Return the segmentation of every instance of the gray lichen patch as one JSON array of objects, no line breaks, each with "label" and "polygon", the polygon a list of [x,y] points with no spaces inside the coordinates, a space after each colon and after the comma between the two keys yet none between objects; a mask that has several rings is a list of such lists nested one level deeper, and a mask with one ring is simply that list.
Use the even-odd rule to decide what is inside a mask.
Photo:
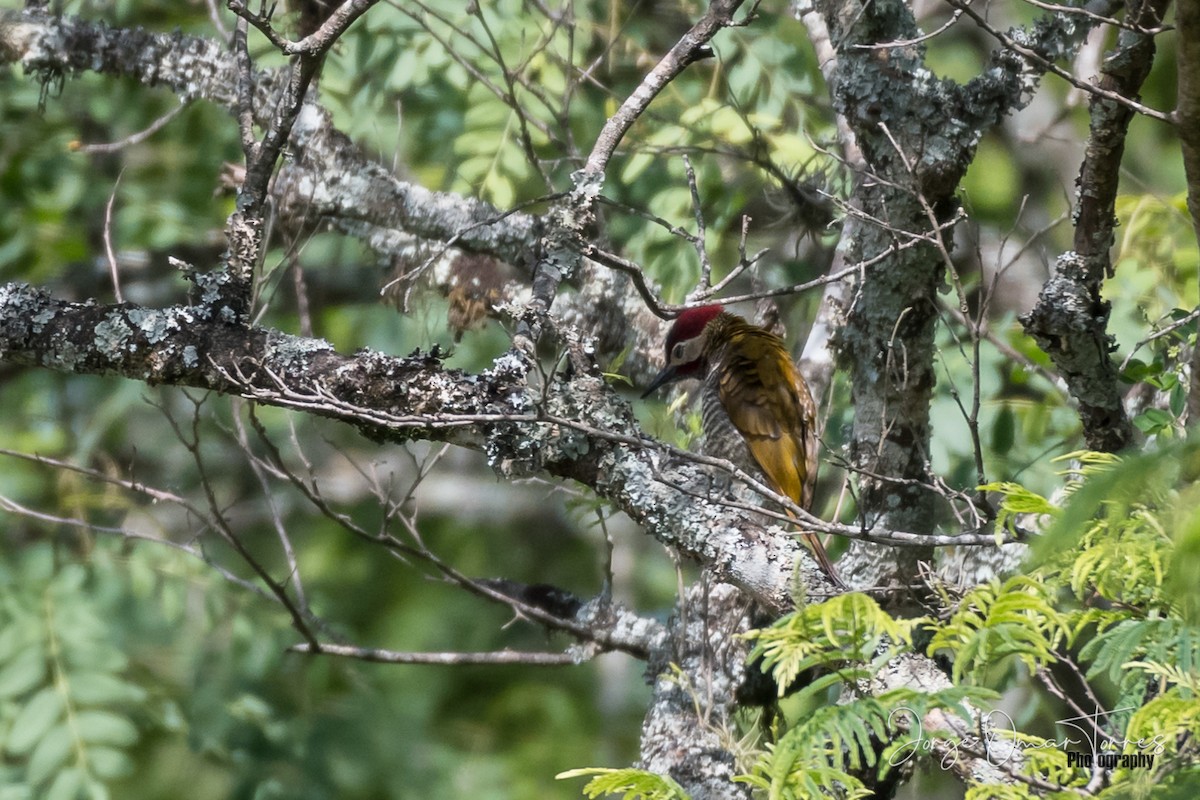
[{"label": "gray lichen patch", "polygon": [[131,352],[136,350],[136,342],[133,338],[135,333],[121,313],[113,312],[95,326],[93,343],[100,354],[111,360],[119,360],[127,349]]},{"label": "gray lichen patch", "polygon": [[33,327],[35,331],[40,333],[44,330],[44,326],[52,322],[55,317],[54,313],[48,308],[43,308],[35,313],[31,318],[33,323]]},{"label": "gray lichen patch", "polygon": [[296,337],[291,335],[275,331],[270,331],[267,336],[267,344],[273,355],[273,359],[281,364],[286,370],[305,369],[314,353],[334,351],[333,345],[322,339]]},{"label": "gray lichen patch", "polygon": [[126,316],[130,324],[136,327],[148,343],[152,345],[162,342],[179,329],[179,322],[175,315],[141,308],[132,308],[127,311]]}]

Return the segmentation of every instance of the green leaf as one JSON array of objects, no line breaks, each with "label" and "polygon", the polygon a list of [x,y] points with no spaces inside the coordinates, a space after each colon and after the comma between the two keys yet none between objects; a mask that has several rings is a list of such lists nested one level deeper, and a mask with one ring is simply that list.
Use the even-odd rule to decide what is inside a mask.
[{"label": "green leaf", "polygon": [[857,673],[848,667],[858,664],[865,666],[875,658],[879,647],[886,642],[890,649],[901,649],[911,645],[913,631],[924,619],[895,620],[881,609],[873,598],[860,593],[847,593],[816,604],[808,605],[782,618],[768,628],[751,631],[744,636],[757,641],[749,659],[762,659],[762,670],[770,670],[782,697],[800,674],[814,667],[831,668],[846,681],[853,681]]},{"label": "green leaf", "polygon": [[126,746],[136,742],[138,735],[136,727],[126,718],[108,711],[89,710],[79,712],[75,718],[75,725],[80,739],[90,744],[102,744]]},{"label": "green leaf", "polygon": [[1015,439],[1015,415],[1010,405],[1005,403],[997,414],[992,427],[992,450],[998,454],[1006,454],[1012,449]]},{"label": "green leaf", "polygon": [[19,625],[8,623],[0,633],[0,664],[6,663],[20,653],[25,643],[24,638],[25,631]]},{"label": "green leaf", "polygon": [[1182,382],[1177,382],[1175,386],[1170,390],[1169,397],[1169,411],[1173,416],[1178,417],[1183,414],[1186,407],[1186,402],[1188,394],[1188,387]]},{"label": "green leaf", "polygon": [[31,784],[40,784],[46,781],[67,761],[72,749],[72,738],[65,722],[56,725],[40,740],[29,759],[26,776]]},{"label": "green leaf", "polygon": [[86,786],[88,794],[88,800],[111,800],[111,795],[107,787],[104,783],[93,781]]},{"label": "green leaf", "polygon": [[1008,482],[992,482],[976,487],[981,491],[992,491],[1002,493],[1004,497],[1002,508],[1012,514],[1056,514],[1060,510],[1045,498],[1025,488],[1019,484]]},{"label": "green leaf", "polygon": [[12,725],[12,729],[5,746],[6,752],[18,756],[27,754],[42,737],[59,719],[64,708],[63,696],[55,687],[46,687],[34,695],[25,705],[18,714]]},{"label": "green leaf", "polygon": [[141,702],[145,697],[145,691],[140,687],[122,680],[107,672],[80,672],[71,674],[70,685],[71,696],[75,704],[97,706],[128,702]]},{"label": "green leaf", "polygon": [[82,791],[85,783],[85,774],[77,768],[67,768],[58,773],[45,796],[45,800],[79,800]]},{"label": "green leaf", "polygon": [[1162,374],[1163,370],[1163,364],[1157,361],[1148,363],[1133,357],[1120,377],[1127,382],[1132,383],[1144,381]]},{"label": "green leaf", "polygon": [[1172,426],[1175,418],[1167,411],[1155,408],[1150,408],[1135,417],[1132,422],[1141,431],[1148,434],[1157,433]]},{"label": "green leaf", "polygon": [[634,183],[649,166],[654,162],[655,158],[651,154],[643,152],[639,152],[632,155],[627,161],[621,172],[620,178],[622,183],[627,184]]},{"label": "green leaf", "polygon": [[40,647],[34,647],[17,656],[0,671],[0,699],[19,696],[45,682],[46,670],[45,656]]},{"label": "green leaf", "polygon": [[594,776],[584,788],[583,792],[589,799],[607,795],[621,794],[624,800],[689,800],[689,794],[671,777],[639,769],[584,768],[562,772],[555,776],[557,780],[589,776]]},{"label": "green leaf", "polygon": [[134,763],[124,751],[109,747],[100,746],[89,749],[87,753],[89,764],[97,777],[107,780],[114,780],[126,777],[134,772]]}]

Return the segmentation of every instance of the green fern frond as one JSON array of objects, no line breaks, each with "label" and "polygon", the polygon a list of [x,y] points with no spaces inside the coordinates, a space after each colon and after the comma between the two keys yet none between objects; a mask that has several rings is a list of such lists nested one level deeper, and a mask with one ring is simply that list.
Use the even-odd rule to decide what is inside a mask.
[{"label": "green fern frond", "polygon": [[1134,518],[1134,510],[1173,508],[1184,476],[1184,465],[1196,445],[1185,443],[1155,452],[1132,457],[1122,458],[1108,454],[1072,453],[1058,459],[1077,459],[1081,464],[1063,473],[1073,478],[1064,488],[1071,498],[1053,525],[1036,545],[1035,550],[1045,556],[1056,555],[1061,558],[1081,548],[1085,536],[1095,541],[1111,532],[1142,527],[1147,520]]},{"label": "green fern frond", "polygon": [[763,753],[751,774],[760,778],[759,785],[769,790],[768,795],[772,800],[798,798],[821,798],[831,794],[842,797],[869,797],[862,780],[846,771],[875,764],[875,754],[871,744],[872,735],[882,740],[886,738],[889,711],[875,698],[862,698],[847,704],[820,707],[803,722],[788,730],[780,740]]},{"label": "green fern frond", "polygon": [[[1164,674],[1155,676],[1145,669],[1130,668],[1131,664],[1140,662],[1153,664],[1178,666],[1185,674],[1194,673],[1200,661],[1200,638],[1195,629],[1178,619],[1153,617],[1146,619],[1128,619],[1113,626],[1087,643],[1078,654],[1082,662],[1091,662],[1086,674],[1090,678],[1104,675],[1118,687],[1118,697],[1112,706],[1120,711],[1110,715],[1110,722],[1119,725],[1126,724],[1130,709],[1136,709],[1143,704],[1149,682],[1156,679],[1163,684]],[[1191,694],[1186,684],[1161,685],[1159,689]]]},{"label": "green fern frond", "polygon": [[1135,661],[1124,664],[1125,668],[1141,670],[1151,677],[1158,678],[1160,682],[1177,686],[1189,693],[1200,695],[1200,673],[1194,669],[1188,670],[1178,665],[1144,661]]},{"label": "green fern frond", "polygon": [[771,800],[823,800],[831,796],[844,800],[857,800],[874,796],[873,792],[867,788],[861,779],[842,771],[819,764],[812,764],[790,776],[787,782],[771,786],[768,796]]},{"label": "green fern frond", "polygon": [[1021,772],[1049,783],[1065,787],[1085,785],[1091,777],[1090,772],[1082,768],[1069,766],[1067,753],[1062,749],[1061,743],[1038,736],[998,726],[989,731],[990,738],[1014,743],[1022,756]]},{"label": "green fern frond", "polygon": [[754,774],[736,776],[733,781],[747,784],[763,791],[770,800],[827,800],[830,796],[845,800],[856,800],[873,796],[861,779],[826,765],[814,764],[810,768],[796,771],[787,781],[775,786],[770,778],[757,769]]},{"label": "green fern frond", "polygon": [[1195,696],[1185,697],[1178,687],[1174,687],[1149,701],[1132,715],[1125,732],[1126,752],[1136,752],[1140,742],[1143,752],[1159,754],[1176,752],[1183,740],[1200,738],[1200,699]]},{"label": "green fern frond", "polygon": [[968,788],[964,800],[1038,800],[1038,795],[1032,794],[1030,789],[1023,784],[976,783]]},{"label": "green fern frond", "polygon": [[[870,796],[857,774],[873,767],[882,776],[895,766],[909,761],[913,755],[923,751],[913,737],[939,737],[938,731],[914,731],[934,708],[950,711],[964,720],[972,719],[967,701],[979,702],[996,698],[996,693],[961,687],[952,687],[937,693],[924,693],[908,688],[890,690],[877,696],[862,697],[843,704],[821,706],[762,753],[751,774],[741,779],[767,791],[771,800],[827,797],[830,793],[842,798]],[[903,733],[913,733],[906,741]]]},{"label": "green fern frond", "polygon": [[849,593],[819,603],[806,606],[780,619],[769,628],[751,631],[744,635],[757,642],[749,657],[752,661],[761,657],[764,670],[770,670],[782,697],[800,673],[812,668],[845,669],[873,662],[886,641],[892,651],[911,647],[913,632],[924,619],[897,620],[885,613],[872,598],[860,593]]},{"label": "green fern frond", "polygon": [[1121,608],[1113,609],[1089,607],[1070,611],[1068,617],[1070,628],[1069,641],[1078,641],[1081,634],[1089,631],[1091,636],[1102,633],[1120,623],[1133,618],[1133,614],[1130,610]]},{"label": "green fern frond", "polygon": [[[1083,598],[1093,590],[1104,597],[1138,605],[1159,604],[1165,575],[1165,558],[1170,554],[1170,539],[1153,513],[1145,509],[1135,509],[1120,525],[1103,525],[1087,537],[1088,542],[1073,564],[1071,574],[1071,586],[1077,597]],[[1100,533],[1108,535],[1101,539]]]},{"label": "green fern frond", "polygon": [[1172,459],[1142,457],[1130,460],[1109,454],[1078,451],[1056,458],[1077,463],[1062,473],[1072,478],[1064,488],[1071,499],[1064,509],[1017,484],[997,482],[979,488],[1002,493],[1003,499],[997,517],[997,529],[1014,529],[1016,515],[1042,514],[1055,518],[1055,523],[1035,545],[1044,560],[1038,574],[1048,578],[1066,580],[1081,600],[1096,594],[1125,604],[1163,605],[1163,587],[1173,548],[1172,538],[1156,507],[1169,499],[1175,470],[1160,463]]},{"label": "green fern frond", "polygon": [[1044,584],[1025,576],[1015,576],[1001,585],[997,580],[978,587],[965,596],[949,620],[935,627],[935,634],[927,649],[930,656],[940,651],[953,656],[953,679],[956,683],[966,677],[978,683],[988,668],[1007,656],[1016,656],[1032,671],[1058,660],[1053,651],[1061,644],[1068,641],[1071,630],[1067,617],[1053,607],[1049,589]]},{"label": "green fern frond", "polygon": [[1002,498],[997,514],[996,523],[998,534],[1000,530],[1016,531],[1015,520],[1022,515],[1058,515],[1060,510],[1044,497],[1016,483],[1010,482],[993,482],[977,486],[978,491],[1001,493]]},{"label": "green fern frond", "polygon": [[51,547],[34,547],[26,551],[13,573],[0,566],[0,581],[5,590],[0,609],[0,734],[9,765],[5,785],[19,796],[55,797],[106,796],[108,783],[129,776],[134,764],[126,751],[140,736],[130,712],[145,700],[146,692],[126,679],[128,664],[107,621],[95,612],[85,588],[90,576],[88,568],[75,562],[57,566]]},{"label": "green fern frond", "polygon": [[1097,595],[1123,604],[1162,608],[1167,605],[1164,589],[1169,564],[1174,556],[1174,542],[1158,510],[1141,504],[1133,504],[1119,514],[1102,514],[1086,523],[1083,532],[1073,537],[1072,546],[1059,551],[1039,569],[1039,574],[1050,580],[1066,580],[1077,598],[1086,601]]},{"label": "green fern frond", "polygon": [[[1120,456],[1111,453],[1083,450],[1079,450],[1053,458],[1051,463],[1069,462],[1073,461],[1078,462],[1080,466],[1071,466],[1058,472],[1060,476],[1082,479],[1086,479],[1111,472],[1119,466],[1123,460]],[[1066,490],[1069,495],[1077,483],[1067,485]]]},{"label": "green fern frond", "polygon": [[1091,664],[1087,672],[1089,679],[1104,674],[1113,682],[1119,684],[1130,678],[1140,682],[1145,680],[1144,672],[1125,669],[1127,663],[1138,661],[1161,663],[1200,664],[1200,640],[1182,620],[1153,616],[1145,619],[1127,619],[1114,625],[1087,642],[1080,650],[1080,659]]},{"label": "green fern frond", "polygon": [[583,788],[583,794],[590,799],[620,794],[624,800],[690,800],[690,796],[678,783],[668,776],[632,768],[582,768],[559,773],[555,779],[562,780],[578,777],[594,776]]}]

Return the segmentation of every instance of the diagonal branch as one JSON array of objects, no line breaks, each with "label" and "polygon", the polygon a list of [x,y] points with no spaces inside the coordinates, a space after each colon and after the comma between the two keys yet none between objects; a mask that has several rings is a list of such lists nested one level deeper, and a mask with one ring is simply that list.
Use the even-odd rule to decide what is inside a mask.
[{"label": "diagonal branch", "polygon": [[[999,41],[1007,51],[1017,54],[1027,61],[1032,69],[1055,75],[1095,98],[1109,101],[1132,111],[1162,122],[1172,123],[1171,115],[1144,105],[1131,96],[1104,85],[1093,85],[1081,80],[1054,63],[1054,59],[1059,53],[1037,46],[1023,43],[1016,36],[1000,31],[989,23],[984,15],[972,8],[969,0],[946,0],[952,7],[971,18],[977,25]],[[1161,8],[1156,21],[1143,26],[1134,23],[1122,29],[1122,35],[1129,33],[1136,37],[1152,39],[1161,21]],[[1105,18],[1099,14],[1091,14],[1085,18],[1093,25]],[[1104,10],[1115,4],[1105,0],[1094,5]]]},{"label": "diagonal branch", "polygon": [[587,159],[584,171],[593,174],[603,173],[609,160],[623,137],[662,89],[694,61],[704,56],[707,44],[718,31],[733,24],[733,15],[744,0],[711,0],[707,12],[670,50],[646,76],[636,90],[627,97],[615,114],[604,125]]},{"label": "diagonal branch", "polygon": [[[407,260],[416,246],[431,240],[472,253],[490,255],[520,270],[526,287],[533,278],[537,254],[555,252],[542,241],[551,225],[548,219],[517,208],[505,212],[472,197],[437,191],[397,179],[387,167],[374,161],[335,126],[329,112],[309,97],[293,121],[286,158],[269,186],[282,224],[303,225],[318,220],[360,240],[387,260]],[[166,88],[186,102],[205,99],[237,116],[239,107],[239,67],[237,54],[217,39],[107,26],[78,18],[34,12],[0,11],[0,63],[20,64],[28,74],[58,75],[88,71]],[[596,338],[600,353],[614,355],[633,345],[627,364],[648,376],[663,333],[661,320],[648,310],[628,278],[586,260],[581,270],[564,269],[564,279],[580,287],[581,292],[556,298],[557,309],[570,324]],[[252,119],[242,127],[272,125],[274,98],[280,97],[286,75],[278,71],[253,72]],[[220,295],[223,289],[218,283],[213,294]]]},{"label": "diagonal branch", "polygon": [[337,656],[372,662],[396,664],[452,666],[475,665],[510,665],[514,664],[544,666],[578,665],[587,659],[584,654],[570,652],[560,653],[505,650],[488,652],[405,652],[374,648],[368,648],[328,643],[314,644],[299,644],[289,648],[291,652]]},{"label": "diagonal branch", "polygon": [[[804,564],[805,581],[815,581],[816,567],[794,538],[763,526],[770,513],[750,506],[731,504],[707,467],[727,468],[724,463],[673,450],[643,435],[628,404],[581,358],[575,370],[555,375],[545,394],[532,392],[525,382],[525,361],[510,352],[497,359],[490,370],[474,375],[444,368],[435,354],[395,358],[367,350],[345,357],[325,342],[258,328],[244,328],[202,318],[186,307],[151,310],[128,305],[102,306],[61,301],[26,286],[0,286],[0,360],[76,373],[113,374],[150,383],[203,388],[344,421],[378,441],[402,441],[413,437],[456,444],[487,453],[494,468],[504,476],[539,473],[578,480],[622,510],[659,540],[710,567],[718,578],[739,585],[767,608],[782,610],[791,606],[791,588],[798,559]],[[960,539],[856,528],[811,520],[814,529],[896,545],[987,544],[991,535],[975,531]],[[784,502],[748,475],[736,477],[777,501]]]},{"label": "diagonal branch", "polygon": [[709,480],[700,466],[668,457],[654,440],[635,438],[637,446],[590,436],[578,429],[540,420],[535,411],[602,431],[639,431],[630,407],[602,379],[597,367],[556,375],[539,408],[526,382],[526,361],[510,352],[497,359],[490,370],[474,375],[443,368],[436,354],[396,358],[365,350],[350,357],[336,353],[328,343],[259,328],[244,328],[202,318],[187,306],[155,310],[128,306],[99,306],[55,300],[42,291],[12,284],[0,287],[0,358],[9,363],[41,366],[68,372],[118,375],[151,383],[204,388],[344,421],[379,441],[398,441],[417,436],[485,451],[494,467],[505,476],[538,472],[578,480],[614,503],[655,536],[714,569],[720,578],[739,584],[771,609],[789,607],[793,566],[803,550],[792,538],[768,534],[753,513],[732,513],[718,502],[699,502],[678,492],[669,483],[703,485]]},{"label": "diagonal branch", "polygon": [[1105,60],[1100,83],[1106,94],[1093,94],[1090,101],[1090,134],[1079,178],[1079,195],[1073,251],[1059,256],[1054,276],[1045,284],[1033,309],[1021,318],[1022,325],[1054,362],[1077,402],[1088,448],[1112,453],[1132,444],[1133,427],[1124,408],[1116,367],[1109,355],[1113,345],[1107,327],[1110,304],[1101,297],[1102,280],[1113,275],[1110,254],[1116,222],[1114,211],[1125,139],[1136,109],[1127,104],[1113,102],[1109,96],[1136,97],[1152,66],[1155,49],[1153,36],[1138,31],[1158,26],[1169,3],[1165,0],[1151,0],[1130,9],[1129,26],[1121,30],[1116,48]]},{"label": "diagonal branch", "polygon": [[350,25],[380,0],[347,0],[336,7],[322,23],[317,30],[298,41],[290,41],[277,32],[271,24],[270,15],[264,15],[251,12],[247,4],[241,0],[228,0],[228,7],[240,17],[256,28],[286,55],[320,56],[327,52]]},{"label": "diagonal branch", "polygon": [[[1135,109],[1117,102],[1109,95],[1092,94],[1089,103],[1090,133],[1078,181],[1079,195],[1073,248],[1087,261],[1089,279],[1098,283],[1104,277],[1113,277],[1109,254],[1113,241],[1116,222],[1114,211],[1119,185],[1119,172],[1129,127],[1135,115]],[[1136,98],[1152,67],[1156,48],[1153,36],[1137,32],[1139,28],[1159,26],[1170,0],[1148,0],[1131,10],[1129,21],[1136,29],[1124,28],[1120,33],[1116,49],[1105,58],[1098,86],[1112,95],[1124,98]]]}]

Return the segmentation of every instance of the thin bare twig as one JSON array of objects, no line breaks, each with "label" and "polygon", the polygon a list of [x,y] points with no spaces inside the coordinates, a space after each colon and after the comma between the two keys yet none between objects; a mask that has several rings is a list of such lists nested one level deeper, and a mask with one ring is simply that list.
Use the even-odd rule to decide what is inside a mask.
[{"label": "thin bare twig", "polygon": [[1159,329],[1141,340],[1132,348],[1119,367],[1119,372],[1124,373],[1130,362],[1138,351],[1146,345],[1172,333],[1182,327],[1200,318],[1200,306],[1186,315]]},{"label": "thin bare twig", "polygon": [[124,172],[123,167],[115,179],[112,191],[106,204],[103,227],[103,243],[116,302],[123,304],[124,300],[120,286],[120,279],[118,265],[112,245],[111,230],[113,209],[119,184]]},{"label": "thin bare twig", "polygon": [[268,40],[285,54],[310,57],[323,55],[353,22],[380,0],[346,0],[336,7],[317,30],[299,41],[291,41],[282,36],[271,24],[270,13],[264,15],[251,12],[244,0],[226,0],[229,9],[260,31]]},{"label": "thin bare twig", "polygon": [[318,639],[309,624],[310,618],[306,610],[302,608],[287,594],[286,587],[271,576],[269,572],[245,546],[231,526],[216,496],[208,467],[201,453],[199,432],[200,410],[204,400],[197,400],[187,395],[192,402],[193,408],[190,436],[186,434],[175,418],[165,406],[159,406],[180,443],[190,455],[199,475],[200,483],[207,501],[210,519],[214,529],[237,553],[267,586],[292,617],[293,627],[314,647]]},{"label": "thin bare twig", "polygon": [[[482,598],[510,607],[515,613],[553,629],[561,630],[585,642],[592,642],[606,650],[620,650],[640,658],[646,658],[646,650],[637,643],[616,639],[606,631],[573,619],[567,619],[525,602],[497,588],[487,581],[470,578],[451,566],[425,545],[412,517],[398,512],[404,501],[394,502],[380,492],[378,501],[388,511],[388,519],[398,521],[414,544],[407,544],[383,528],[375,534],[360,526],[349,515],[336,511],[322,495],[316,479],[304,480],[287,465],[281,453],[256,416],[252,414],[249,421],[267,449],[267,454],[275,468],[323,515],[356,537],[371,543],[384,546],[395,554],[428,564],[450,582]],[[409,488],[409,496],[428,472],[423,471]]]},{"label": "thin bare twig", "polygon": [[700,290],[705,291],[711,287],[712,264],[707,252],[706,243],[706,224],[698,189],[695,171],[689,158],[685,153],[682,158],[693,207],[693,212],[696,225],[696,233],[693,240],[700,263]]},{"label": "thin bare twig", "polygon": [[609,160],[623,137],[662,89],[676,77],[691,63],[702,55],[708,43],[720,30],[733,24],[733,15],[744,0],[711,0],[708,9],[701,19],[684,35],[645,77],[637,89],[627,97],[615,114],[609,118],[598,136],[584,168],[587,173],[603,174]]},{"label": "thin bare twig", "polygon": [[[893,243],[872,257],[812,280],[776,289],[757,291],[718,299],[722,303],[729,304],[792,295],[841,281],[851,276],[860,275],[870,268],[884,262],[895,254],[920,244],[929,242],[930,237],[937,236],[958,223],[960,216],[956,214],[953,218],[939,224],[935,231],[915,234],[897,229],[896,233],[906,240]],[[651,289],[640,266],[617,255],[609,253],[590,243],[583,243],[582,255],[604,266],[615,269],[630,275],[639,294],[653,313],[661,318],[670,319],[696,304],[692,303],[675,305],[662,302]]]},{"label": "thin bare twig", "polygon": [[701,292],[696,299],[703,299],[719,293],[746,270],[756,265],[769,250],[765,248],[760,250],[752,256],[747,255],[746,247],[749,228],[752,218],[743,214],[741,231],[738,250],[739,254],[739,261],[728,274],[706,292]]},{"label": "thin bare twig", "polygon": [[468,3],[468,13],[473,14],[483,28],[491,46],[490,55],[500,70],[503,76],[507,90],[503,99],[513,111],[518,123],[520,139],[527,163],[539,174],[549,191],[553,191],[553,182],[544,169],[541,161],[536,152],[529,130],[528,114],[518,99],[514,72],[509,69],[501,49],[487,21],[481,5],[477,2]]},{"label": "thin bare twig", "polygon": [[587,660],[582,653],[531,652],[506,650],[489,652],[407,652],[324,643],[316,644],[300,643],[289,648],[289,652],[330,655],[380,663],[452,666],[475,665],[502,665],[515,664],[541,666],[577,665]]},{"label": "thin bare twig", "polygon": [[1080,16],[1097,24],[1107,25],[1117,28],[1128,30],[1137,34],[1151,36],[1171,30],[1170,26],[1143,27],[1125,20],[1098,14],[1085,7],[1076,7],[1046,2],[1042,0],[1022,0],[1030,5],[1056,14]]},{"label": "thin bare twig", "polygon": [[262,492],[262,496],[267,505],[272,524],[288,566],[288,580],[294,588],[296,605],[305,616],[310,613],[295,549],[281,513],[262,461],[253,454],[239,409],[242,401],[235,399],[233,403],[233,418],[238,444],[258,482]]},{"label": "thin bare twig", "polygon": [[109,143],[99,143],[79,144],[75,149],[79,152],[89,154],[104,154],[117,152],[127,147],[133,146],[144,142],[164,127],[190,105],[186,98],[180,98],[179,104],[157,119],[146,128],[117,141]]},{"label": "thin bare twig", "polygon": [[957,9],[946,22],[933,31],[913,38],[902,40],[894,40],[880,43],[866,44],[854,43],[850,45],[850,49],[857,50],[878,50],[908,47],[928,41],[940,35],[957,23],[963,12]]},{"label": "thin bare twig", "polygon": [[[524,115],[523,124],[531,124],[551,141],[558,141],[558,136],[554,129],[544,120],[538,118],[520,108],[515,96],[499,85],[472,61],[459,52],[450,39],[432,27],[426,19],[409,8],[407,3],[401,3],[388,1],[390,5],[416,22],[436,41],[444,48],[448,56],[469,73],[476,81],[517,114]],[[423,13],[433,17],[479,50],[483,54],[490,55],[488,49],[470,32],[431,6],[418,0],[414,0],[413,5],[417,6]],[[547,108],[551,108],[549,102],[539,97]]]},{"label": "thin bare twig", "polygon": [[[31,509],[5,496],[0,495],[0,510],[49,524],[77,528],[88,532],[120,536],[125,540],[154,543],[182,552],[203,562],[225,580],[264,599],[278,604],[278,598],[261,587],[234,574],[205,554],[202,548],[160,537],[154,536],[120,527],[101,526],[82,519],[51,514]],[[3,451],[4,455],[25,458],[52,466],[75,469],[74,465],[70,465],[11,451]]]},{"label": "thin bare twig", "polygon": [[971,8],[969,0],[945,0],[949,4],[967,15],[982,29],[998,41],[1006,48],[1018,54],[1037,67],[1061,78],[1077,88],[1088,93],[1111,101],[1148,117],[1175,126],[1173,115],[1149,107],[1119,93],[1105,89],[1077,78],[1068,71],[1059,67],[1051,61],[990,24],[983,15]]}]

